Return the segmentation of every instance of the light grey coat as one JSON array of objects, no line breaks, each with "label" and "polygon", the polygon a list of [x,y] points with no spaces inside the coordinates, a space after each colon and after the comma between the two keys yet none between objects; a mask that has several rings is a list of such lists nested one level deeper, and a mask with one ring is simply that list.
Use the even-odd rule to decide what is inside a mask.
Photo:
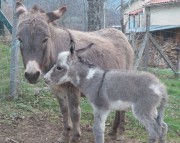
[{"label": "light grey coat", "polygon": [[[131,108],[134,116],[138,119],[140,123],[144,125],[149,135],[148,143],[155,143],[158,138],[160,143],[165,143],[165,135],[167,131],[167,126],[163,119],[163,113],[165,105],[167,101],[167,94],[165,86],[152,74],[145,72],[132,71],[126,72],[128,71],[111,70],[105,71],[101,69],[96,66],[91,64],[87,61],[81,59],[73,52],[66,51],[59,54],[57,63],[45,76],[45,80],[52,86],[60,85],[66,83],[70,82],[82,92],[88,99],[93,108],[94,116],[94,125],[93,130],[95,137],[96,143],[104,143],[104,138],[105,122],[108,115],[111,111],[116,110],[125,110]],[[157,111],[157,106],[159,108]]]}]

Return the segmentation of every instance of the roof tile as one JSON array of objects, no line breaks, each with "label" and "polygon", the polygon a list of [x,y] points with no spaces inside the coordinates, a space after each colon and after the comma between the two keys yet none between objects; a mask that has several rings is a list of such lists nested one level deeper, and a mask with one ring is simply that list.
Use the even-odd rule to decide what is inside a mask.
[{"label": "roof tile", "polygon": [[171,3],[175,3],[180,2],[180,0],[150,0],[150,1],[144,4],[144,6],[147,6],[158,5]]}]

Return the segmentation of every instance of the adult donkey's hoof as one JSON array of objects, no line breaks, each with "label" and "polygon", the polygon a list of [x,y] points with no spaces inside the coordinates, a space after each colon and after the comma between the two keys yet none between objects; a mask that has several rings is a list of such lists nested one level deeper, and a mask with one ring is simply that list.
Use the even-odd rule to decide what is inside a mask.
[{"label": "adult donkey's hoof", "polygon": [[121,141],[125,141],[125,137],[124,134],[111,130],[108,134],[110,136],[111,140],[114,140],[120,142]]},{"label": "adult donkey's hoof", "polygon": [[117,136],[116,131],[112,130],[111,131],[110,130],[108,134],[111,139],[112,140],[116,140]]},{"label": "adult donkey's hoof", "polygon": [[80,143],[80,135],[76,135],[78,136],[75,136],[72,138],[70,143]]},{"label": "adult donkey's hoof", "polygon": [[62,135],[58,140],[58,143],[70,143],[70,137],[68,137],[70,136],[66,137]]},{"label": "adult donkey's hoof", "polygon": [[78,140],[72,139],[70,143],[81,143],[79,138]]},{"label": "adult donkey's hoof", "polygon": [[122,134],[118,134],[116,138],[116,141],[125,141],[125,136]]}]

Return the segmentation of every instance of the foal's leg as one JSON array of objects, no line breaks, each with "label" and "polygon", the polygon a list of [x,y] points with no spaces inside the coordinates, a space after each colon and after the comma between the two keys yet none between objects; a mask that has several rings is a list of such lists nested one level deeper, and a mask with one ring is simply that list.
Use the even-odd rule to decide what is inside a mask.
[{"label": "foal's leg", "polygon": [[145,108],[144,106],[137,104],[139,105],[134,105],[132,109],[134,115],[139,121],[139,122],[143,124],[149,135],[148,143],[156,143],[157,139],[159,138],[160,128],[160,127],[157,122],[155,118],[154,120],[153,114],[154,115],[156,114],[152,112],[156,110],[157,109],[153,109],[152,105],[151,107],[146,106]]},{"label": "foal's leg", "polygon": [[70,85],[68,88],[68,98],[69,108],[72,124],[73,122],[73,135],[71,143],[72,141],[72,143],[77,142],[80,140],[81,133],[80,126],[81,108],[80,110],[80,91],[76,88],[74,86]]},{"label": "foal's leg", "polygon": [[164,121],[161,126],[161,133],[159,137],[159,143],[165,143],[165,137],[167,133],[168,129],[168,127],[166,123]]},{"label": "foal's leg", "polygon": [[105,122],[109,113],[110,112],[106,111],[99,110],[95,108],[93,108],[94,114],[94,119],[93,134],[94,134],[96,143],[104,143],[104,136],[105,126]]},{"label": "foal's leg", "polygon": [[60,110],[63,118],[63,126],[64,124],[63,130],[61,136],[58,140],[58,142],[63,143],[69,143],[70,139],[70,131],[72,128],[72,124],[71,122],[69,110],[67,96],[67,90],[66,86],[62,86],[60,87],[51,87],[52,92],[54,93],[57,99],[60,106]]}]

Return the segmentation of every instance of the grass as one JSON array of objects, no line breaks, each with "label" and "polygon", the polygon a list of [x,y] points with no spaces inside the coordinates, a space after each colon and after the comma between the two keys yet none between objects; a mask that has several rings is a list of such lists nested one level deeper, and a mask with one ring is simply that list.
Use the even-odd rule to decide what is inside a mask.
[{"label": "grass", "polygon": [[[36,113],[37,114],[43,114],[44,112],[48,112],[53,120],[58,118],[59,108],[58,104],[56,100],[48,90],[41,87],[45,87],[45,85],[43,82],[39,82],[39,84],[35,85],[29,85],[23,77],[23,70],[22,65],[19,69],[18,91],[18,98],[13,100],[9,99],[9,78],[10,50],[9,46],[1,43],[0,46],[0,66],[1,64],[0,71],[0,115],[4,117],[5,119],[9,119],[13,117],[18,115],[25,116]],[[168,92],[169,96],[169,102],[165,112],[165,120],[168,124],[169,128],[167,137],[168,141],[175,141],[180,142],[180,83],[180,78],[174,76],[174,74],[169,70],[153,69],[149,69],[149,71],[157,75],[161,80],[167,87]],[[145,141],[147,137],[146,133],[144,129],[134,117],[130,111],[126,115],[126,136],[129,138],[133,138],[140,141]],[[93,122],[93,118],[92,109],[88,102],[87,102],[86,98],[81,98],[81,105],[82,112],[81,123],[83,124],[87,124],[91,125]],[[109,117],[106,124],[109,125],[112,121],[114,114],[112,113]],[[0,120],[0,123],[4,122],[7,124],[11,124],[11,120]]]}]

